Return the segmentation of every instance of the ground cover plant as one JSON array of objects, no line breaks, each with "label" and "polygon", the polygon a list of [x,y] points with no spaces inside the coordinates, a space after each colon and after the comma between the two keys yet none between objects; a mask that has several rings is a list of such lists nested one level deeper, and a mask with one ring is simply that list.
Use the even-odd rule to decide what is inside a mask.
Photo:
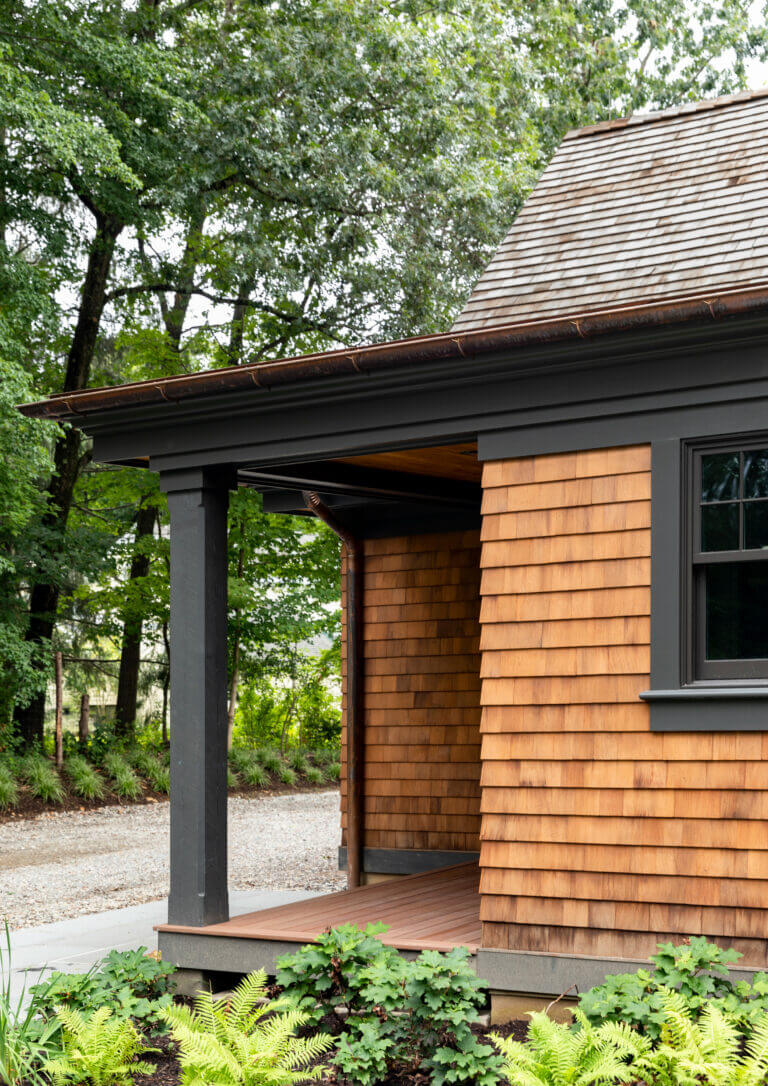
[{"label": "ground cover plant", "polygon": [[112,951],[86,973],[70,973],[54,972],[30,989],[36,1003],[36,1012],[45,1022],[56,1021],[56,1015],[62,1007],[79,1012],[87,1016],[103,1006],[108,1006],[117,1019],[140,1021],[148,1027],[159,1025],[163,1021],[161,1013],[171,1005],[175,983],[173,979],[174,967],[147,952],[144,946],[136,950],[120,952]]},{"label": "ground cover plant", "polygon": [[103,779],[98,771],[84,756],[76,754],[70,754],[66,760],[64,768],[72,790],[76,795],[88,800],[103,799],[105,790]]},{"label": "ground cover plant", "polygon": [[761,972],[755,973],[751,984],[743,980],[735,981],[730,977],[729,967],[736,964],[743,955],[733,949],[724,949],[700,937],[693,937],[676,947],[671,943],[659,944],[657,953],[651,957],[654,969],[607,976],[604,983],[581,995],[578,1006],[593,1025],[603,1021],[626,1022],[653,1040],[658,1040],[665,1020],[664,1001],[666,993],[671,990],[680,992],[694,1021],[710,1006],[714,1006],[726,1014],[740,1032],[747,1034],[768,1009],[768,974]]},{"label": "ground cover plant", "polygon": [[0,810],[5,810],[12,807],[17,803],[19,792],[17,783],[11,765],[6,761],[0,761]]},{"label": "ground cover plant", "polygon": [[[126,745],[117,744],[109,730],[100,729],[84,744],[70,735],[66,737],[63,773],[59,775],[49,754],[41,750],[19,757],[10,752],[0,756],[0,813],[7,817],[19,814],[34,815],[52,805],[70,808],[76,806],[142,802],[171,794],[168,746],[151,741]],[[234,746],[229,754],[228,787],[231,791],[256,791],[317,788],[338,783],[340,773],[337,748],[302,749],[283,757],[276,748]]]},{"label": "ground cover plant", "polygon": [[29,787],[33,795],[48,803],[60,803],[64,797],[64,792],[60,778],[51,761],[44,756],[42,752],[31,751],[19,760],[19,774]]}]

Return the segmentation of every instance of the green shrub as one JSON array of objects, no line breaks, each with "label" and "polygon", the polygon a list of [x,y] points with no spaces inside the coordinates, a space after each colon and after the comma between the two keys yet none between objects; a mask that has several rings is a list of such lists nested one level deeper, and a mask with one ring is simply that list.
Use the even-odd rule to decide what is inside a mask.
[{"label": "green shrub", "polygon": [[321,1065],[309,1065],[332,1046],[332,1038],[324,1032],[302,1038],[296,1036],[296,1031],[307,1023],[307,1016],[286,1000],[265,1002],[266,976],[263,971],[247,976],[237,987],[230,998],[215,1001],[210,992],[202,992],[197,996],[193,1012],[182,1006],[171,1007],[164,1013],[178,1047],[183,1086],[285,1086],[318,1078],[327,1070]]},{"label": "green shrub", "polygon": [[317,767],[311,766],[307,770],[305,776],[308,783],[315,785],[320,785],[326,782],[325,775],[321,769]]},{"label": "green shrub", "polygon": [[658,953],[650,957],[655,967],[652,971],[641,969],[634,973],[607,976],[604,983],[582,994],[579,1003],[580,1008],[591,1023],[624,1021],[654,1040],[659,1038],[664,1017],[664,994],[669,990],[679,991],[695,1020],[707,1006],[713,1005],[731,1017],[741,1032],[749,1032],[752,1023],[768,1010],[768,974],[756,973],[751,985],[744,981],[734,983],[729,977],[729,967],[743,956],[733,949],[725,950],[701,937],[694,937],[677,947],[670,943],[658,944]]},{"label": "green shrub", "polygon": [[283,764],[282,759],[278,751],[270,747],[261,748],[257,753],[258,759],[265,769],[269,772],[277,773]]},{"label": "green shrub", "polygon": [[54,803],[61,803],[64,798],[64,790],[59,775],[51,762],[43,754],[35,752],[24,756],[19,763],[21,776],[26,782],[33,794],[45,802]]},{"label": "green shrub", "polygon": [[101,1006],[87,1019],[78,1011],[64,1006],[57,1012],[56,1019],[61,1028],[62,1053],[44,1064],[44,1070],[50,1077],[55,1086],[66,1086],[70,1083],[86,1083],[92,1086],[129,1086],[136,1074],[150,1074],[155,1068],[134,1058],[145,1049],[133,1024],[127,1019],[114,1017],[110,1006]]},{"label": "green shrub", "polygon": [[295,771],[289,766],[282,763],[278,771],[278,778],[285,786],[295,786],[297,782],[297,776]]},{"label": "green shrub", "polygon": [[87,973],[71,974],[54,972],[44,981],[31,988],[31,993],[36,1001],[37,1011],[44,1019],[51,1019],[60,1006],[79,1011],[88,1016],[101,1005],[109,1005],[117,1018],[141,1020],[150,1024],[161,1022],[160,1014],[172,1001],[174,966],[148,953],[145,946],[135,950],[122,952],[113,950]]},{"label": "green shrub", "polygon": [[523,1043],[491,1034],[491,1039],[500,1052],[502,1059],[501,1071],[506,1082],[528,1086],[586,1086],[638,1082],[635,1063],[644,1059],[651,1050],[651,1041],[633,1031],[627,1024],[609,1023],[593,1026],[581,1012],[576,1011],[578,1028],[553,1022],[544,1012],[532,1013],[527,1042]]},{"label": "green shrub", "polygon": [[103,767],[112,784],[113,791],[121,798],[132,800],[140,799],[143,794],[140,781],[134,770],[125,756],[113,749],[105,753],[103,760]]},{"label": "green shrub", "polygon": [[335,781],[339,781],[341,773],[341,764],[338,762],[333,762],[328,764],[325,772],[329,779]]},{"label": "green shrub", "polygon": [[103,781],[97,770],[82,755],[72,754],[67,759],[64,767],[73,793],[87,800],[102,799],[105,793]]},{"label": "green shrub", "polygon": [[298,1001],[300,1005],[316,1023],[341,1004],[353,1011],[362,1009],[360,990],[364,983],[363,970],[380,962],[384,968],[400,959],[397,951],[381,942],[377,936],[388,930],[385,924],[369,924],[363,931],[352,924],[346,924],[320,934],[315,943],[304,946],[294,953],[283,956],[276,961],[276,980],[288,996]]},{"label": "green shrub", "polygon": [[236,789],[240,787],[241,783],[239,776],[228,765],[227,770],[227,789]]},{"label": "green shrub", "polygon": [[268,775],[265,768],[255,761],[245,766],[242,772],[243,779],[250,787],[263,788],[268,784]]},{"label": "green shrub", "polygon": [[[411,962],[398,957],[390,962],[379,960],[361,971],[361,984],[358,995],[362,1010],[347,1019],[347,1040],[335,1058],[339,1068],[364,1085],[396,1076],[399,1069],[406,1066],[416,1068],[434,1084],[452,1083],[476,1086],[495,1086],[499,1079],[503,1059],[492,1046],[477,1040],[471,1028],[486,997],[482,985],[469,965],[466,948],[457,948],[445,954],[426,950]],[[374,1036],[376,1040],[377,1063],[384,1059],[386,1075],[366,1066]],[[360,1078],[363,1073],[376,1077]]]},{"label": "green shrub", "polygon": [[0,810],[7,809],[15,805],[18,801],[18,787],[11,767],[5,762],[0,762]]},{"label": "green shrub", "polygon": [[299,775],[305,775],[309,768],[309,763],[305,754],[300,748],[292,751],[287,755],[286,760],[289,766]]}]

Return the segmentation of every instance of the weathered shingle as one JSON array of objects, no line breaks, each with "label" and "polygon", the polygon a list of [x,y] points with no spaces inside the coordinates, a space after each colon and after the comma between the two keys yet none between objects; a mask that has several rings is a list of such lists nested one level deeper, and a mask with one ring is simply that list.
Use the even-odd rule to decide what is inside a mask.
[{"label": "weathered shingle", "polygon": [[471,295],[453,330],[468,331],[521,321],[551,318],[745,286],[768,278],[768,90],[594,126],[568,133]]}]

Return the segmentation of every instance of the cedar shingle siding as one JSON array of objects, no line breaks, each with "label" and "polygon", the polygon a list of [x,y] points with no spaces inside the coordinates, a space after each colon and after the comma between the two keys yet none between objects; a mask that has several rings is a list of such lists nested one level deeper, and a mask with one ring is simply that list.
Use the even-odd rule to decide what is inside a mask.
[{"label": "cedar shingle siding", "polygon": [[[480,703],[479,648],[479,532],[472,531],[371,540],[365,542],[365,794],[365,844],[371,848],[422,849],[473,851],[479,848]],[[342,773],[342,824],[346,824],[345,803],[346,787]]]}]

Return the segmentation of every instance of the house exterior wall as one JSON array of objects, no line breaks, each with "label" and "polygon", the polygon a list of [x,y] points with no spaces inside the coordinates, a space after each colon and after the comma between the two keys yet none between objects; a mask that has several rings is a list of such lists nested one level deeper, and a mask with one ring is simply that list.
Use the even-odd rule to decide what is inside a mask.
[{"label": "house exterior wall", "polygon": [[[364,640],[365,644],[365,847],[371,849],[399,849],[475,851],[479,848],[480,702],[479,655],[479,534],[478,530],[371,540],[365,542]],[[342,770],[342,826],[346,826],[344,766]],[[343,690],[346,697],[346,658],[342,651]]]},{"label": "house exterior wall", "polygon": [[760,734],[651,734],[648,706],[637,696],[648,687],[650,590],[650,446],[639,445],[588,452],[496,461],[485,464],[482,541],[482,779],[481,913],[484,947],[620,957],[647,957],[658,941],[702,934],[743,951],[746,964],[765,965],[768,929],[768,792],[767,743]]}]

